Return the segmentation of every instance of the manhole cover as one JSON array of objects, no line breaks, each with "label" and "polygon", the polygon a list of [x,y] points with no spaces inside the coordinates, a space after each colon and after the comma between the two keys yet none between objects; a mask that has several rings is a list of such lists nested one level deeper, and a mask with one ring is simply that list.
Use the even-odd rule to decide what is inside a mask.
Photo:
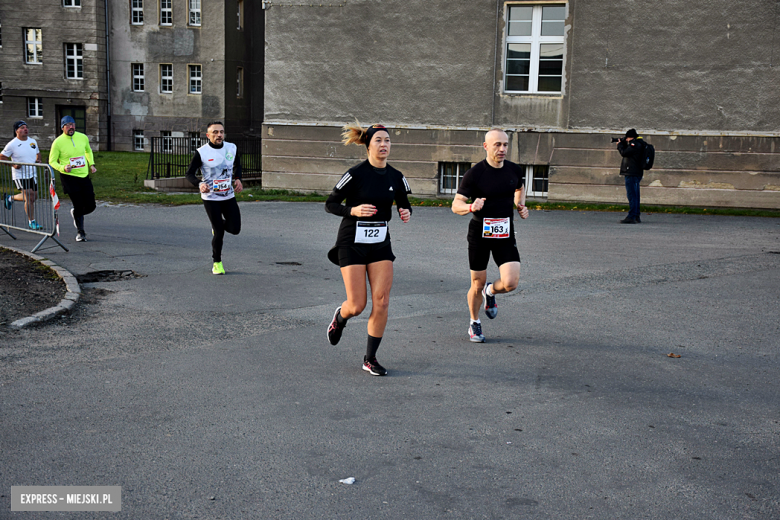
[{"label": "manhole cover", "polygon": [[301,266],[302,264],[298,262],[291,261],[289,262],[276,262],[277,265],[284,265],[297,266]]},{"label": "manhole cover", "polygon": [[131,270],[100,270],[76,276],[77,282],[82,283],[111,282],[143,277],[146,276],[138,274]]}]

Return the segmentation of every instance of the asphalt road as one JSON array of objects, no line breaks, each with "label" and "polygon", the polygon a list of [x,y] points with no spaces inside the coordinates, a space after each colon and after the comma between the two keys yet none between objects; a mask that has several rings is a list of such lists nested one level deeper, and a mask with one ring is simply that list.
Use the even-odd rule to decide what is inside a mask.
[{"label": "asphalt road", "polygon": [[[405,518],[780,519],[780,219],[646,214],[643,225],[620,225],[615,213],[533,211],[517,228],[523,264],[519,291],[498,298],[499,317],[483,321],[486,344],[468,342],[466,220],[443,208],[416,208],[410,224],[390,223],[396,260],[389,324],[378,356],[391,375],[373,378],[361,370],[368,312],[350,321],[338,347],[326,344],[326,326],[345,293],[339,271],[325,259],[340,221],[314,203],[243,203],[241,235],[226,237],[223,258],[227,276],[210,274],[210,228],[203,207],[103,206],[85,219],[89,242],[76,244],[69,221],[61,226],[69,254],[55,247],[39,252],[77,275],[103,270],[132,270],[142,277],[88,285],[75,314],[33,329],[0,334],[0,518],[104,518],[107,513],[11,513],[10,486],[89,485],[122,486],[122,510],[110,518]],[[21,232],[13,245],[30,250],[37,241]]]}]

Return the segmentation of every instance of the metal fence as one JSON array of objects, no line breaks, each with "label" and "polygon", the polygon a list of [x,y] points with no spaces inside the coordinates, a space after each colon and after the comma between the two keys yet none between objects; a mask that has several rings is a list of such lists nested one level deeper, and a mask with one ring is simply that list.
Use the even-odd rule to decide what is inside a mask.
[{"label": "metal fence", "polygon": [[[58,218],[59,202],[55,189],[55,179],[54,170],[47,164],[16,163],[5,161],[0,161],[0,193],[2,197],[0,204],[0,229],[15,240],[16,236],[10,231],[13,230],[41,235],[41,239],[32,250],[34,254],[49,237],[67,252],[69,250],[57,239],[58,231]],[[33,172],[34,182],[14,180],[14,172],[22,174],[25,170]],[[21,194],[24,200],[17,200],[9,201],[7,197]],[[29,221],[33,219],[40,229],[33,229]],[[20,168],[13,168],[14,164]]]},{"label": "metal fence", "polygon": [[[207,138],[185,137],[152,137],[150,158],[146,178],[151,179],[178,177],[184,177],[194,154],[198,148],[207,142]],[[248,138],[228,141],[236,145],[240,155],[242,174],[243,179],[255,181],[262,179],[261,150],[262,139],[258,138]]]}]

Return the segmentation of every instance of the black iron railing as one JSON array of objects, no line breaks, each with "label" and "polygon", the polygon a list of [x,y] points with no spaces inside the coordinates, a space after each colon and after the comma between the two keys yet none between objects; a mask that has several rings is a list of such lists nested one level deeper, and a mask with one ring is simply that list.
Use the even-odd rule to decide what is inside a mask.
[{"label": "black iron railing", "polygon": [[[180,177],[184,176],[195,152],[199,146],[206,143],[206,138],[184,137],[151,137],[151,152],[146,179],[153,179]],[[249,180],[261,180],[262,175],[261,158],[261,138],[246,138],[228,141],[237,146],[241,161],[242,177]]]}]

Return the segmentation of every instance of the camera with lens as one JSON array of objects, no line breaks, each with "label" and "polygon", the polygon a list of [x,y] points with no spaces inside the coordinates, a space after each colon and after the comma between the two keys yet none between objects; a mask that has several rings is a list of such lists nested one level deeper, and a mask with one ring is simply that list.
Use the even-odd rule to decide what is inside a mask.
[{"label": "camera with lens", "polygon": [[623,138],[617,138],[613,137],[612,139],[611,137],[611,143],[617,143],[623,140]]}]

